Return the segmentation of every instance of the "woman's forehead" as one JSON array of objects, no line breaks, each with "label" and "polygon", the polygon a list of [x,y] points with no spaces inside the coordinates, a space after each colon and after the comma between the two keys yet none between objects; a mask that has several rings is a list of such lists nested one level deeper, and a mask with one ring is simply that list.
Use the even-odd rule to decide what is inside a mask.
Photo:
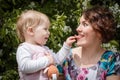
[{"label": "woman's forehead", "polygon": [[85,20],[84,16],[81,16],[80,18],[80,22],[87,22],[89,21]]}]

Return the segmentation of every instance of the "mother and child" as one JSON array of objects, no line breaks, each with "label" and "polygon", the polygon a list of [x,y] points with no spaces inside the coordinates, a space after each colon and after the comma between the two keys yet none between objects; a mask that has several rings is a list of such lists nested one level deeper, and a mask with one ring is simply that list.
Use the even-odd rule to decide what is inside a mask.
[{"label": "mother and child", "polygon": [[[65,80],[120,80],[120,54],[109,50],[104,49],[101,45],[104,43],[108,43],[111,39],[112,40],[115,35],[116,27],[116,23],[112,13],[109,9],[101,6],[94,6],[94,7],[84,10],[81,17],[80,18],[79,25],[76,30],[78,34],[77,35],[68,37],[64,43],[63,44],[62,48],[56,53],[55,53],[45,45],[50,35],[49,29],[50,25],[50,22],[48,17],[44,14],[40,12],[33,10],[28,10],[23,12],[19,17],[17,21],[17,30],[18,36],[20,39],[22,43],[19,45],[16,53],[16,57],[18,65],[18,69],[20,78],[20,80],[49,80],[49,79],[46,73],[44,73],[45,68],[52,64],[57,64],[62,65],[64,72]],[[76,42],[77,48],[72,49],[72,45],[75,41]]]}]

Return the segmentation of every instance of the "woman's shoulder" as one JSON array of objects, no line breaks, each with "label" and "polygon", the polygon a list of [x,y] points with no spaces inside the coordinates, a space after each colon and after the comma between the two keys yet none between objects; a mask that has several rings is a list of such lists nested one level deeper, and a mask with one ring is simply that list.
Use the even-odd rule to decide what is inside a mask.
[{"label": "woman's shoulder", "polygon": [[120,53],[118,52],[109,51],[105,51],[102,56],[99,62],[99,67],[105,70],[107,70],[107,75],[118,74],[120,74],[120,70],[119,72],[120,66]]},{"label": "woman's shoulder", "polygon": [[108,60],[116,58],[120,58],[120,53],[119,52],[115,52],[108,50],[106,50],[101,57],[101,59],[107,59]]},{"label": "woman's shoulder", "polygon": [[115,52],[107,50],[108,51],[105,51],[101,57],[101,58],[99,62],[102,63],[107,64],[105,65],[110,64],[115,64],[116,62],[120,62],[120,53],[119,52]]}]

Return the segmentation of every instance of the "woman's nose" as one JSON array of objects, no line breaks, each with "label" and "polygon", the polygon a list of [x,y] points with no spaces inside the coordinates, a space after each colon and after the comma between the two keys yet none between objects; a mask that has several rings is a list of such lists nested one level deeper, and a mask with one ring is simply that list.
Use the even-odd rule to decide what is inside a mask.
[{"label": "woman's nose", "polygon": [[81,25],[79,25],[76,30],[78,32],[82,31],[81,27],[79,26]]}]

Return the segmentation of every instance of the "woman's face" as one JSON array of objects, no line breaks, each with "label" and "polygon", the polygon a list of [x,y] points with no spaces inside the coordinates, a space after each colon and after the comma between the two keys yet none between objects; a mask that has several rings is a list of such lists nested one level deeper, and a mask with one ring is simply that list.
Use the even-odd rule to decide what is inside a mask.
[{"label": "woman's face", "polygon": [[95,44],[100,41],[100,38],[98,33],[94,31],[94,30],[89,22],[84,19],[84,17],[83,15],[80,19],[80,24],[77,28],[76,30],[78,34],[77,37],[77,41],[76,45],[79,46],[90,46]]}]

